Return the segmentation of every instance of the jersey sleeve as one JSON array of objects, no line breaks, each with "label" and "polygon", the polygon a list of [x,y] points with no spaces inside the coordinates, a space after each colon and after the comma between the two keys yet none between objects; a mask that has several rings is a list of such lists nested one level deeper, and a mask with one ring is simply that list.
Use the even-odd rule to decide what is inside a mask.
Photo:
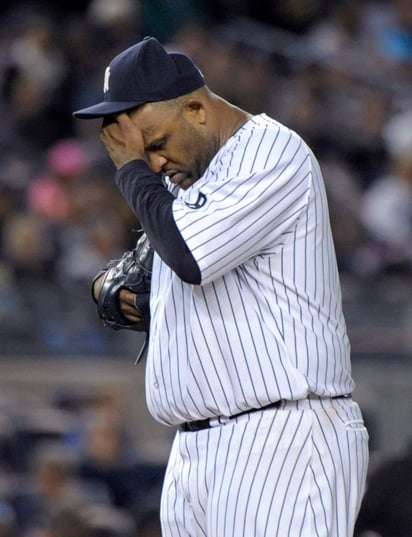
[{"label": "jersey sleeve", "polygon": [[197,263],[182,237],[176,225],[172,212],[172,208],[175,197],[164,185],[160,177],[152,172],[146,163],[142,160],[135,160],[122,167],[115,175],[115,181],[128,204],[136,215],[154,249],[159,255],[182,280],[194,284],[200,283],[200,271]]},{"label": "jersey sleeve", "polygon": [[143,160],[136,160],[126,165],[116,173],[115,180],[120,190],[139,220],[157,253],[183,281],[194,284],[205,284],[223,275],[245,261],[266,252],[276,252],[288,238],[308,203],[311,187],[313,156],[301,138],[287,128],[280,129],[264,128],[257,132],[253,130],[235,139],[216,155],[204,176],[186,191],[180,191],[177,198],[165,187],[159,176],[153,173]]},{"label": "jersey sleeve", "polygon": [[[298,135],[286,129],[281,132],[263,129],[260,133],[251,132],[248,138],[240,140],[226,151],[220,162],[215,163],[214,178],[205,178],[194,184],[187,194],[173,202],[173,214],[178,228],[200,269],[202,284],[210,282],[250,259],[264,253],[274,253],[287,241],[302,213],[307,207],[311,189],[312,171],[312,159],[311,152]],[[220,170],[226,172],[223,177]]]}]

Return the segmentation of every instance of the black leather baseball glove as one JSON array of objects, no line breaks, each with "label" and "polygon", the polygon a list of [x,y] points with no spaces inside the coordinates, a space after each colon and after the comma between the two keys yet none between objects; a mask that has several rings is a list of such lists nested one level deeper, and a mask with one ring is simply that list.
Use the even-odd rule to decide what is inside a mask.
[{"label": "black leather baseball glove", "polygon": [[[145,232],[139,238],[134,249],[124,253],[120,259],[110,261],[105,269],[99,272],[92,281],[92,295],[97,307],[97,314],[104,323],[115,330],[126,329],[144,332],[148,332],[150,323],[149,301],[153,255],[153,251]],[[133,323],[124,316],[120,307],[120,292],[123,287],[136,294],[135,305],[141,317],[140,321]],[[93,289],[95,281],[103,275],[101,288],[97,300],[94,294]]]}]

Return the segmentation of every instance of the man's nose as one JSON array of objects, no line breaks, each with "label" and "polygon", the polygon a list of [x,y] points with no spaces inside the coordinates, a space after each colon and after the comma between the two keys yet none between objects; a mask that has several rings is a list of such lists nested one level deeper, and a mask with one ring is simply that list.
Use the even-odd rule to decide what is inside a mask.
[{"label": "man's nose", "polygon": [[149,162],[150,166],[154,173],[158,173],[162,172],[163,168],[166,164],[168,162],[166,157],[163,156],[158,154],[152,154],[150,155],[149,156]]}]

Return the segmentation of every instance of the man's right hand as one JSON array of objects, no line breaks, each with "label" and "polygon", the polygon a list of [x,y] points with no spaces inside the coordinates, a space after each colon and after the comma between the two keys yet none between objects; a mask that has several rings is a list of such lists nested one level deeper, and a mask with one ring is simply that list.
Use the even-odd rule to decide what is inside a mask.
[{"label": "man's right hand", "polygon": [[[119,297],[120,307],[122,313],[130,322],[135,323],[140,322],[142,319],[139,309],[135,306],[136,294],[126,289],[121,289],[119,293]],[[92,288],[92,294],[95,301],[97,303],[103,283],[105,275],[103,272],[93,283]]]}]

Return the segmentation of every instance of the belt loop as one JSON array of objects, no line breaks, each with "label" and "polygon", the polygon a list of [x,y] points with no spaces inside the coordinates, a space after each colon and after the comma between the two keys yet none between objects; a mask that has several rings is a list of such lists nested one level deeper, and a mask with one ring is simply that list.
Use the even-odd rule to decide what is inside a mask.
[{"label": "belt loop", "polygon": [[209,425],[209,427],[214,427],[228,423],[231,419],[230,417],[223,416],[220,416],[211,418],[208,419]]}]

